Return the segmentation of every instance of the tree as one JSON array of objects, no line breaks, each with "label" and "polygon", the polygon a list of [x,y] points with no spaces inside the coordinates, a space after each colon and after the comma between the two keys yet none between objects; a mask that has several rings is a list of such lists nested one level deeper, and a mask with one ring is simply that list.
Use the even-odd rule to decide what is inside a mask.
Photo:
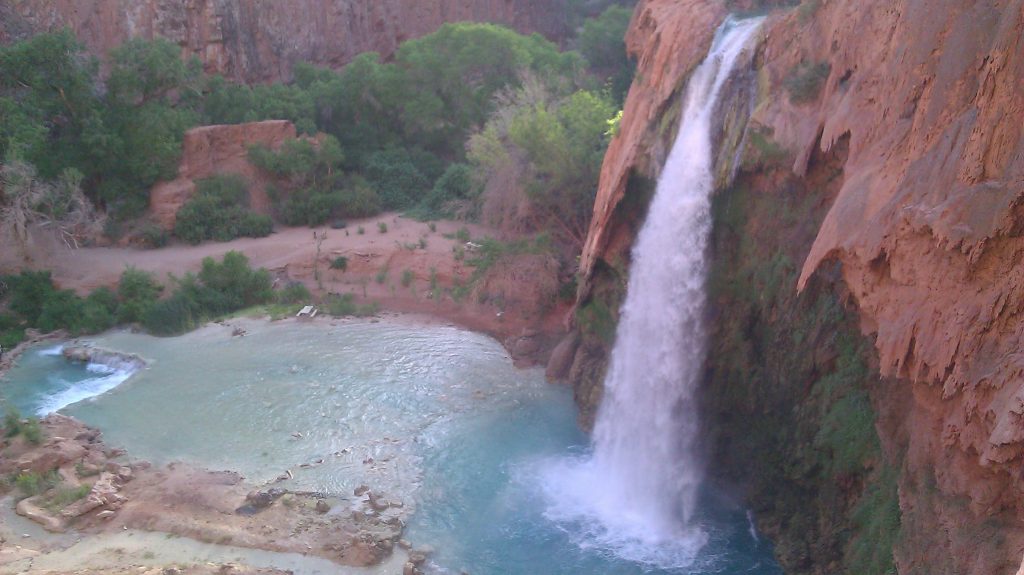
[{"label": "tree", "polygon": [[607,81],[615,102],[620,105],[624,100],[635,73],[635,62],[628,56],[624,40],[633,12],[632,8],[621,6],[611,5],[597,18],[587,20],[577,40],[579,50],[595,72]]}]

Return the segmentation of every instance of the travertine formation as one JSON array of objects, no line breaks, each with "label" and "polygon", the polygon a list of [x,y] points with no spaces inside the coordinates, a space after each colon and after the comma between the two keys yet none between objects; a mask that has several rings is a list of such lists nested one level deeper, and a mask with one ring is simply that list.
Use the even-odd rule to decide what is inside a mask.
[{"label": "travertine formation", "polygon": [[340,67],[362,52],[375,51],[389,57],[402,41],[428,34],[446,22],[473,21],[502,23],[524,32],[539,32],[552,39],[564,36],[564,0],[328,0],[289,0],[285,2],[266,0],[25,0],[0,7],[0,42],[40,31],[70,27],[92,52],[102,57],[130,37],[163,37],[180,45],[184,53],[200,57],[208,71],[239,81],[254,82],[289,80],[293,64],[302,61],[329,67]]}]

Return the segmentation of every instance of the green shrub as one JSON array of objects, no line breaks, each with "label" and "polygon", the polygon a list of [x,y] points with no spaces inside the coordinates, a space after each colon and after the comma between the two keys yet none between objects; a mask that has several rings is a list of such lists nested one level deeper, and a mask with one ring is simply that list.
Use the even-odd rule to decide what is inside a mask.
[{"label": "green shrub", "polygon": [[472,167],[466,164],[456,163],[450,165],[434,185],[428,194],[421,200],[413,214],[422,219],[448,217],[454,216],[460,203],[478,194],[479,190],[474,180]]},{"label": "green shrub", "polygon": [[8,286],[8,308],[17,314],[31,325],[36,325],[41,314],[45,303],[56,290],[53,285],[50,271],[34,271],[26,270],[17,275],[6,276],[5,282]]},{"label": "green shrub", "polygon": [[70,487],[59,485],[54,490],[53,494],[47,497],[44,506],[52,512],[57,512],[71,504],[85,497],[91,492],[91,485],[80,485],[76,487]]},{"label": "green shrub", "polygon": [[14,437],[21,433],[23,422],[20,412],[14,406],[8,406],[5,411],[3,422],[4,437]]},{"label": "green shrub", "polygon": [[111,289],[106,287],[100,287],[92,292],[85,300],[83,305],[81,325],[84,332],[89,333],[98,333],[109,329],[115,325],[118,305],[117,297]]},{"label": "green shrub", "polygon": [[176,282],[177,286],[171,297],[157,302],[148,309],[143,319],[143,323],[147,330],[156,335],[173,335],[185,332],[199,325],[204,320],[256,305],[273,301],[274,295],[270,274],[264,269],[252,270],[245,255],[231,250],[219,263],[209,257],[203,260],[201,270],[198,275],[188,274]]},{"label": "green shrub", "polygon": [[117,319],[122,323],[132,323],[141,321],[149,309],[156,301],[163,289],[162,285],[158,284],[150,273],[129,266],[123,271],[118,284],[118,295],[120,303],[117,309]]},{"label": "green shrub", "polygon": [[45,492],[57,485],[60,481],[58,472],[54,470],[45,474],[41,474],[33,472],[27,472],[19,473],[15,479],[15,485],[25,497],[30,497]]},{"label": "green shrub", "polygon": [[45,332],[50,332],[60,329],[65,329],[76,335],[82,331],[82,324],[85,308],[83,300],[70,290],[60,290],[51,293],[44,303],[41,313],[36,323],[37,327]]},{"label": "green shrub", "polygon": [[455,233],[455,238],[463,242],[470,242],[470,233],[467,227],[463,226]]},{"label": "green shrub", "polygon": [[331,261],[330,268],[339,270],[343,272],[347,270],[348,258],[344,256],[338,256]]},{"label": "green shrub", "polygon": [[337,317],[351,316],[364,317],[375,315],[379,310],[379,305],[375,302],[360,305],[355,303],[353,294],[347,293],[345,294],[330,294],[325,302],[327,311],[330,315]]},{"label": "green shrub", "polygon": [[248,193],[245,181],[237,176],[225,176],[221,175],[198,181],[195,195],[178,211],[174,230],[176,236],[187,242],[197,244],[205,240],[229,241],[238,237],[264,237],[272,233],[272,223],[269,217],[248,212]]},{"label": "green shrub", "polygon": [[375,279],[376,283],[380,284],[384,284],[387,280],[389,272],[388,268],[384,267],[376,273]]},{"label": "green shrub", "polygon": [[[202,311],[197,302],[191,299],[183,291],[177,291],[171,297],[156,302],[146,310],[141,322],[149,333],[164,336],[181,334],[197,327],[203,318]],[[190,279],[187,275],[184,282]],[[190,281],[195,281],[193,276]]]},{"label": "green shrub", "polygon": [[392,149],[371,155],[365,165],[363,172],[376,191],[383,207],[387,209],[401,209],[414,206],[430,187],[427,177],[418,169],[409,153],[400,149]]},{"label": "green shrub", "polygon": [[277,299],[278,303],[292,304],[309,301],[311,297],[311,295],[307,287],[302,282],[290,282],[286,287],[278,292]]},{"label": "green shrub", "polygon": [[384,222],[378,222],[377,225],[379,233],[384,234],[388,232],[388,227],[386,223]]},{"label": "green shrub", "polygon": [[152,249],[156,249],[164,247],[168,243],[169,237],[167,232],[159,226],[151,222],[143,225],[138,232],[138,236],[142,244],[146,247]]},{"label": "green shrub", "polygon": [[364,235],[365,233],[365,228],[362,226],[358,226],[357,230],[357,234],[360,235]]},{"label": "green shrub", "polygon": [[21,433],[28,442],[33,445],[40,445],[45,437],[38,418],[31,417],[26,419],[21,429]]},{"label": "green shrub", "polygon": [[404,287],[409,287],[412,283],[414,279],[414,274],[411,269],[406,269],[402,271],[400,283]]},{"label": "green shrub", "polygon": [[831,70],[830,64],[826,62],[819,62],[814,64],[802,63],[795,67],[784,81],[784,85],[789,93],[790,101],[795,104],[800,104],[812,102],[817,98],[820,91]]}]

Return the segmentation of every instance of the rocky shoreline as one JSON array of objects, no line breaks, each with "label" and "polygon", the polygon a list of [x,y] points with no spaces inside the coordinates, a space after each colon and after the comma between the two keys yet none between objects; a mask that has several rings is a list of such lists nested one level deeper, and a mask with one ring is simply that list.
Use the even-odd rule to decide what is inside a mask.
[{"label": "rocky shoreline", "polygon": [[[4,439],[0,445],[0,476],[15,478],[0,488],[3,492],[27,496],[17,501],[16,512],[54,533],[71,532],[85,536],[139,530],[190,538],[201,542],[321,557],[343,566],[365,567],[380,564],[399,548],[409,552],[406,572],[416,574],[430,550],[413,550],[401,537],[407,513],[403,505],[363,485],[350,496],[303,492],[250,485],[237,473],[208,471],[177,463],[157,468],[147,462],[130,460],[122,450],[105,446],[100,432],[70,417],[53,414],[40,421],[43,439],[36,445],[23,435]],[[13,561],[51,551],[26,539],[19,543],[22,553],[6,557]],[[0,554],[0,567],[7,562]]]}]

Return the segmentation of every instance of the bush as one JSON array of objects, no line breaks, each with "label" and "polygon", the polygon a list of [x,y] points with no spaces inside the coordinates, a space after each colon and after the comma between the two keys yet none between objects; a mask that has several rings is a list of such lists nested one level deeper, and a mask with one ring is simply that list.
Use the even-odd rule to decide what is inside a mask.
[{"label": "bush", "polygon": [[177,286],[170,298],[154,303],[146,312],[142,322],[148,331],[157,335],[173,335],[185,332],[199,325],[204,319],[215,317],[248,307],[272,301],[274,296],[270,274],[264,269],[252,270],[245,255],[231,250],[219,263],[209,257],[203,259],[202,268],[198,275],[186,274],[181,280],[176,280]]},{"label": "bush", "polygon": [[145,247],[152,249],[156,249],[164,247],[168,242],[169,238],[168,234],[164,229],[157,225],[152,223],[147,223],[142,226],[138,233],[138,238]]},{"label": "bush", "polygon": [[123,323],[132,323],[141,321],[149,309],[156,301],[163,289],[161,285],[157,283],[150,273],[129,266],[122,273],[118,286],[118,295],[120,303],[117,309],[118,320]]},{"label": "bush", "polygon": [[378,226],[379,233],[384,234],[388,232],[388,227],[386,223],[384,222],[378,222],[377,226]]},{"label": "bush", "polygon": [[72,290],[59,290],[51,293],[44,303],[41,313],[36,324],[38,328],[46,332],[51,332],[63,328],[76,335],[81,332],[84,313],[84,302]]},{"label": "bush", "polygon": [[422,219],[451,217],[455,214],[460,203],[478,194],[478,188],[474,181],[472,167],[466,164],[457,163],[449,166],[442,176],[437,180],[429,193],[424,197],[413,214]]},{"label": "bush", "polygon": [[18,410],[12,406],[8,406],[5,412],[3,422],[4,437],[12,437],[16,436],[21,432],[22,426],[22,417]]},{"label": "bush", "polygon": [[55,291],[49,271],[30,271],[26,270],[17,275],[7,276],[6,281],[8,288],[8,308],[17,314],[31,325],[36,325],[41,314],[45,303]]},{"label": "bush", "polygon": [[197,244],[205,240],[229,241],[238,237],[264,237],[272,233],[272,222],[268,216],[255,214],[248,211],[248,194],[245,181],[237,176],[215,176],[198,182],[195,196],[178,210],[174,231],[177,236],[188,243]]},{"label": "bush", "polygon": [[379,310],[379,305],[374,302],[360,305],[355,303],[353,294],[349,293],[345,294],[331,294],[325,302],[327,311],[330,315],[337,317],[351,316],[362,317],[370,316],[376,314]]},{"label": "bush", "polygon": [[283,289],[278,292],[277,299],[278,303],[291,304],[305,302],[310,300],[311,295],[307,287],[302,282],[291,282]]},{"label": "bush", "polygon": [[34,496],[49,490],[58,484],[60,480],[58,472],[54,470],[43,475],[33,472],[27,472],[19,473],[15,479],[15,484],[22,494],[28,497]]},{"label": "bush", "polygon": [[38,419],[34,417],[31,417],[26,420],[21,429],[21,433],[28,442],[33,445],[39,445],[42,443],[44,436],[41,426]]},{"label": "bush", "polygon": [[104,331],[114,326],[116,322],[116,313],[118,305],[117,298],[113,291],[105,286],[93,291],[85,300],[82,309],[83,314],[81,324],[82,330],[87,333],[96,333]]},{"label": "bush", "polygon": [[339,256],[332,260],[330,267],[331,269],[335,269],[343,271],[346,271],[348,262],[348,258],[344,256]]},{"label": "bush", "polygon": [[409,287],[414,280],[414,273],[409,269],[405,269],[402,273],[400,282],[403,287]]},{"label": "bush", "polygon": [[53,512],[57,512],[69,505],[85,497],[91,492],[91,485],[80,485],[76,487],[69,487],[61,485],[57,487],[52,495],[47,497],[47,501],[43,504],[47,509]]},{"label": "bush", "polygon": [[389,209],[400,209],[413,207],[430,188],[430,182],[417,167],[408,152],[398,149],[393,149],[376,153],[370,156],[364,167],[364,172],[377,193],[384,208]]}]

